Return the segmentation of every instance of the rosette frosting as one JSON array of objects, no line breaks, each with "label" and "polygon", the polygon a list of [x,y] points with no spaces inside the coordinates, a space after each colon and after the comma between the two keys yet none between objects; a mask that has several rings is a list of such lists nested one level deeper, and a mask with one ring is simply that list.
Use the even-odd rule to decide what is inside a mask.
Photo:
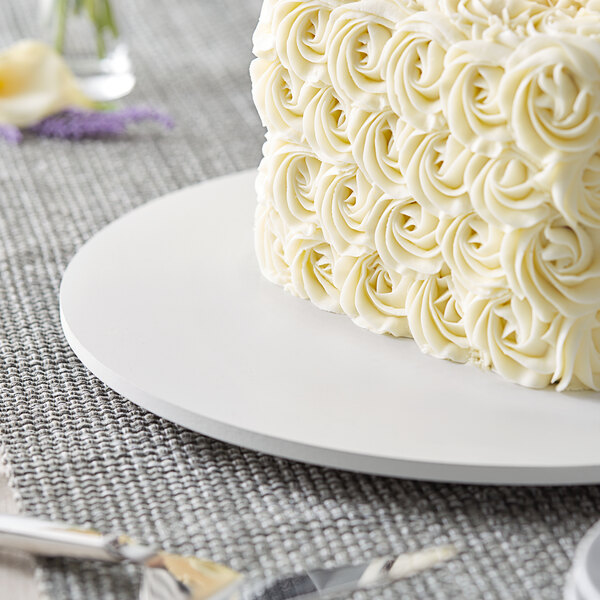
[{"label": "rosette frosting", "polygon": [[276,52],[284,66],[303,80],[315,82],[328,83],[326,52],[327,30],[331,10],[329,6],[317,1],[282,0],[274,5],[272,29],[274,33],[274,43]]},{"label": "rosette frosting", "polygon": [[503,230],[517,229],[532,226],[548,217],[551,210],[552,200],[550,187],[547,183],[545,174],[541,173],[533,163],[520,153],[511,149],[507,149],[495,158],[480,157],[469,164],[465,172],[465,180],[470,191],[470,197],[473,207],[484,220]]},{"label": "rosette frosting", "polygon": [[317,226],[318,222],[315,207],[316,189],[322,167],[322,163],[311,153],[306,151],[304,147],[285,142],[272,142],[273,151],[272,160],[267,166],[269,186],[267,193],[279,216],[288,230],[300,229],[309,232]]},{"label": "rosette frosting", "polygon": [[463,321],[463,310],[455,294],[450,287],[452,283],[450,275],[443,276],[432,276],[422,280],[417,280],[412,283],[408,292],[406,302],[408,309],[409,328],[412,335],[422,351],[437,357],[461,362],[465,362],[469,359],[471,352]]},{"label": "rosette frosting", "polygon": [[499,100],[517,145],[537,159],[545,162],[564,159],[563,154],[569,159],[575,154],[588,151],[600,138],[600,95],[597,90],[600,85],[600,43],[567,34],[560,35],[532,35],[522,42],[507,61],[506,70],[499,87]]},{"label": "rosette frosting", "polygon": [[283,286],[288,287],[291,281],[291,272],[285,256],[285,233],[282,221],[272,206],[262,203],[257,206],[255,225],[255,244],[258,261],[264,276],[274,283]]},{"label": "rosette frosting", "polygon": [[439,223],[439,219],[425,209],[409,195],[404,198],[392,200],[385,206],[385,210],[379,215],[375,231],[375,246],[384,263],[391,269],[398,272],[412,271],[427,274],[434,274],[439,272],[443,265],[443,260],[440,246],[436,238],[436,233]]},{"label": "rosette frosting", "polygon": [[385,107],[387,99],[382,56],[383,51],[392,34],[392,23],[375,12],[367,12],[362,8],[368,9],[370,3],[375,10],[378,3],[357,2],[336,8],[331,14],[326,49],[329,76],[337,93],[348,103],[355,103],[366,109],[378,110]]},{"label": "rosette frosting", "polygon": [[475,212],[456,218],[444,218],[440,223],[436,232],[443,256],[452,273],[452,278],[462,287],[476,292],[483,297],[494,295],[506,287],[506,277],[501,264],[500,251],[504,235],[501,231],[488,223]]},{"label": "rosette frosting", "polygon": [[336,260],[336,255],[331,245],[326,242],[321,232],[317,230],[307,237],[298,232],[288,239],[285,248],[285,257],[290,266],[291,283],[288,288],[291,293],[305,299],[310,299],[317,307],[333,312],[340,312],[339,297],[339,291],[334,282],[334,271]]},{"label": "rosette frosting", "polygon": [[581,223],[591,228],[600,229],[600,146],[593,150],[587,158],[582,160],[560,162],[554,166],[556,172],[553,179],[552,190],[552,198],[556,207],[568,222],[574,224]]},{"label": "rosette frosting", "polygon": [[291,140],[301,136],[303,114],[309,102],[316,92],[316,88],[304,83],[300,79],[290,72],[277,60],[273,62],[258,59],[252,62],[251,70],[254,83],[253,88],[253,96],[263,123],[267,129],[280,131],[282,135]]},{"label": "rosette frosting", "polygon": [[372,224],[376,222],[377,212],[382,209],[382,198],[383,192],[370,184],[358,169],[351,170],[340,173],[335,167],[324,171],[320,179],[315,200],[317,213],[325,238],[340,255],[358,256],[373,247]]},{"label": "rosette frosting", "polygon": [[314,152],[325,160],[335,164],[347,164],[352,162],[352,147],[348,135],[348,121],[349,117],[345,107],[332,87],[323,87],[314,96],[304,110],[303,121],[303,133]]},{"label": "rosette frosting", "polygon": [[556,368],[553,379],[558,382],[558,390],[600,389],[600,318],[597,312],[578,319],[564,319],[557,342],[557,357]]},{"label": "rosette frosting", "polygon": [[456,216],[466,212],[470,209],[469,194],[464,175],[469,163],[473,158],[473,154],[459,142],[457,138],[447,129],[426,134],[413,132],[399,143],[402,147],[399,153],[399,161],[402,170],[406,175],[406,183],[414,198],[431,212],[439,215],[448,214]]},{"label": "rosette frosting", "polygon": [[403,21],[387,44],[382,58],[386,66],[386,85],[389,101],[392,109],[414,127],[428,132],[443,125],[442,106],[440,98],[440,85],[444,71],[444,62],[447,49],[454,43],[464,38],[461,32],[446,18],[438,13],[419,12]]},{"label": "rosette frosting", "polygon": [[373,183],[391,195],[399,195],[403,193],[406,187],[406,182],[400,161],[400,154],[403,141],[402,136],[402,125],[397,115],[390,110],[373,113],[356,109],[351,115],[348,129],[353,158],[362,171],[368,176]]},{"label": "rosette frosting", "polygon": [[507,55],[507,48],[500,44],[475,41],[456,43],[448,52],[441,89],[447,119],[450,131],[467,147],[473,151],[489,156],[497,156],[511,139],[506,118],[499,105],[498,89],[504,74],[503,66]]},{"label": "rosette frosting", "polygon": [[464,323],[467,336],[472,346],[478,353],[478,359],[482,366],[493,369],[508,380],[530,387],[543,388],[552,381],[555,368],[555,357],[558,335],[556,319],[546,322],[538,317],[533,308],[526,300],[522,300],[511,294],[488,299],[472,295],[468,296],[464,303]]},{"label": "rosette frosting", "polygon": [[600,390],[600,1],[590,0],[266,0],[254,38],[256,59],[251,68],[254,99],[268,135],[257,181],[258,203],[255,225],[256,252],[262,273],[272,282],[326,310],[346,313],[358,326],[399,337],[411,336],[424,353],[493,370],[507,379],[526,386]]},{"label": "rosette frosting", "polygon": [[357,257],[342,257],[336,265],[335,280],[341,291],[340,302],[342,310],[352,318],[356,324],[378,333],[387,333],[398,337],[410,335],[407,318],[406,297],[411,277],[401,276],[386,269],[377,253],[373,253]]},{"label": "rosette frosting", "polygon": [[581,226],[569,226],[562,217],[558,216],[528,229],[518,229],[507,233],[502,243],[501,260],[512,290],[519,297],[527,298],[541,318],[549,321],[556,312],[571,317],[576,317],[597,311],[600,295],[600,237],[598,233]]}]

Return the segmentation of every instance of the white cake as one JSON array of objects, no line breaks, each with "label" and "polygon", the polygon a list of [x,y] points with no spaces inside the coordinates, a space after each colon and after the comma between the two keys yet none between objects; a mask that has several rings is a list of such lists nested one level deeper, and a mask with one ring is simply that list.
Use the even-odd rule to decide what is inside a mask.
[{"label": "white cake", "polygon": [[424,353],[493,370],[510,380],[533,388],[556,384],[557,389],[600,389],[600,1],[506,0],[266,0],[254,38],[253,95],[268,135],[257,182],[256,249],[263,275],[289,292],[327,310],[346,314],[357,324],[378,333],[413,338]]}]

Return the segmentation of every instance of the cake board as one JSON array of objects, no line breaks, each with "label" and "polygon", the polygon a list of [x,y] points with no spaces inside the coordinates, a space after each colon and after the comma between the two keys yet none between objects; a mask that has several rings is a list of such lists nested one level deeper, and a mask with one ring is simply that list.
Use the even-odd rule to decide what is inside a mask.
[{"label": "cake board", "polygon": [[202,183],[148,203],[107,226],[82,247],[66,269],[60,289],[61,320],[67,340],[81,361],[108,386],[143,408],[194,431],[239,446],[308,463],[380,475],[438,481],[491,484],[591,484],[600,483],[600,394],[589,392],[558,393],[552,389],[530,390],[505,381],[494,374],[423,355],[412,340],[379,336],[357,327],[346,316],[329,314],[271,284],[260,275],[253,248],[254,169]]}]

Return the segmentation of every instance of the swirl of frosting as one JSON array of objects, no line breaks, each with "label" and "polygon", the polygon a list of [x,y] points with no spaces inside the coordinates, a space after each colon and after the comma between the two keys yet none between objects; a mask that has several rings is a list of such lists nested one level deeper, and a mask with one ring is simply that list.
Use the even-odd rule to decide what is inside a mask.
[{"label": "swirl of frosting", "polygon": [[328,86],[321,89],[312,99],[306,108],[303,119],[303,129],[307,140],[314,152],[325,160],[335,164],[352,162],[351,144],[348,137],[348,113],[332,87]]},{"label": "swirl of frosting", "polygon": [[412,196],[427,210],[437,215],[447,214],[455,216],[468,212],[470,205],[469,195],[464,178],[464,173],[473,154],[467,149],[452,135],[447,130],[425,134],[414,132],[405,135],[406,129],[395,143],[399,147],[398,160],[401,172],[405,173],[405,181]]},{"label": "swirl of frosting", "polygon": [[434,0],[430,0],[428,5],[437,4],[441,11],[466,26],[480,25],[481,27],[488,25],[491,19],[495,18],[500,19],[502,12],[502,7],[507,3],[503,0]]},{"label": "swirl of frosting", "polygon": [[387,333],[397,337],[410,337],[406,308],[406,296],[412,277],[405,275],[401,276],[386,269],[375,251],[359,257],[342,257],[335,265],[335,280],[341,288],[340,303],[343,310],[358,325],[380,334]]},{"label": "swirl of frosting", "polygon": [[315,199],[317,183],[322,166],[321,161],[303,147],[287,142],[273,141],[266,144],[265,149],[265,155],[269,157],[269,167],[272,174],[270,180],[270,189],[272,193],[272,201],[282,220],[287,230],[302,229],[309,232],[317,226],[317,215],[315,209]]},{"label": "swirl of frosting", "polygon": [[274,37],[272,33],[273,0],[266,0],[262,3],[259,20],[253,33],[252,40],[253,47],[252,51],[255,56],[262,59],[272,60],[275,54],[274,49]]},{"label": "swirl of frosting", "polygon": [[321,230],[316,230],[306,237],[299,232],[289,237],[285,247],[285,257],[290,266],[291,282],[287,289],[293,294],[305,299],[308,299],[319,308],[332,312],[342,312],[339,303],[340,292],[334,283],[334,269],[337,258],[334,250],[324,239]]},{"label": "swirl of frosting", "polygon": [[305,81],[326,83],[330,82],[326,65],[326,35],[331,9],[320,2],[314,1],[283,0],[276,4],[273,13],[273,22],[272,29],[275,33],[275,47],[282,64],[301,79]]},{"label": "swirl of frosting", "polygon": [[575,224],[579,223],[594,228],[600,228],[600,149],[596,149],[584,160],[562,161],[554,166],[555,175],[552,185],[552,199],[557,210],[562,214],[569,224]]},{"label": "swirl of frosting", "polygon": [[568,225],[562,216],[557,215],[550,220],[544,221],[530,228],[513,230],[506,234],[502,243],[501,260],[511,288],[518,297],[527,299],[541,318],[550,321],[557,312],[568,317],[578,317],[600,308],[600,239],[596,232],[591,232],[582,226]]},{"label": "swirl of frosting", "polygon": [[600,313],[596,312],[576,319],[565,319],[560,330],[557,342],[557,362],[553,380],[558,383],[557,391],[591,389],[600,392]]},{"label": "swirl of frosting", "polygon": [[441,92],[442,104],[450,129],[457,139],[472,151],[490,156],[497,156],[511,139],[506,119],[498,103],[498,88],[504,72],[503,64],[508,50],[504,45],[478,41],[469,41],[456,43],[447,53]]},{"label": "swirl of frosting", "polygon": [[465,174],[465,180],[469,189],[472,205],[479,215],[493,226],[503,229],[530,227],[550,216],[552,201],[550,191],[537,167],[523,155],[515,150],[507,148],[496,158],[486,158],[470,161]]},{"label": "swirl of frosting", "polygon": [[472,212],[457,218],[442,218],[438,227],[437,236],[445,262],[449,266],[454,280],[464,288],[472,291],[483,297],[498,294],[506,288],[507,281],[501,264],[500,253],[503,237],[503,232],[489,224],[476,213]]},{"label": "swirl of frosting", "polygon": [[285,256],[285,228],[279,215],[271,204],[264,202],[259,202],[256,208],[254,237],[256,253],[261,271],[268,280],[280,286],[288,287],[291,282],[291,275],[290,268]]},{"label": "swirl of frosting", "polygon": [[375,246],[383,262],[388,269],[404,274],[408,270],[426,274],[434,274],[439,272],[442,267],[443,261],[440,247],[436,239],[436,232],[439,222],[438,218],[424,209],[420,204],[410,197],[399,199],[394,199],[389,202],[381,215],[378,219],[374,237],[375,241]]},{"label": "swirl of frosting", "polygon": [[598,27],[599,23],[598,14],[599,5],[594,9],[591,2],[584,0],[580,2],[569,0],[559,0],[552,6],[548,6],[545,10],[536,12],[528,21],[525,26],[527,35],[544,34],[554,35],[562,33],[572,33],[582,36],[598,35]]},{"label": "swirl of frosting", "polygon": [[348,133],[351,144],[352,153],[355,161],[363,172],[367,174],[371,181],[392,196],[404,196],[406,191],[406,183],[403,173],[400,168],[399,155],[403,136],[398,116],[390,110],[379,113],[370,113],[356,109],[351,112],[348,128]]},{"label": "swirl of frosting", "polygon": [[308,104],[318,90],[309,84],[304,84],[296,77],[291,74],[278,60],[270,61],[263,59],[255,59],[251,64],[252,90],[254,101],[264,126],[271,131],[276,131],[283,135],[294,137],[302,136],[302,124],[303,114]]},{"label": "swirl of frosting", "polygon": [[[523,28],[538,15],[542,15],[556,4],[562,4],[561,0],[520,0],[428,0],[427,5],[431,7],[436,4],[440,5],[440,9],[463,27],[470,29],[469,37],[478,39],[484,37],[484,32],[490,28],[500,25],[504,27]],[[567,4],[572,2],[567,0]]]},{"label": "swirl of frosting", "polygon": [[463,317],[463,312],[459,302],[452,290],[451,275],[436,275],[414,281],[408,291],[406,303],[408,307],[408,320],[411,334],[415,341],[423,352],[439,358],[448,359],[458,362],[466,362],[469,357],[469,345],[464,328]]},{"label": "swirl of frosting", "polygon": [[461,33],[442,14],[421,12],[403,21],[386,46],[382,59],[386,67],[386,79],[388,97],[392,109],[412,126],[423,131],[430,131],[443,125],[440,97],[440,83],[444,69],[444,57],[449,46],[462,38]]},{"label": "swirl of frosting", "polygon": [[[368,110],[381,110],[387,105],[386,85],[384,78],[384,65],[382,59],[383,50],[392,34],[392,23],[374,13],[363,12],[359,10],[352,10],[345,6],[340,6],[332,11],[330,19],[330,28],[328,32],[326,53],[329,76],[338,95],[349,105],[357,105]],[[361,6],[366,3],[360,2],[356,5]]]},{"label": "swirl of frosting", "polygon": [[[562,153],[571,154],[588,151],[600,136],[600,98],[596,90],[600,83],[600,65],[597,57],[600,53],[600,46],[589,40],[585,40],[580,44],[577,35],[536,35],[524,40],[507,61],[506,70],[499,87],[499,101],[518,145],[537,158],[544,161],[560,159]],[[584,41],[590,51],[583,46]]]},{"label": "swirl of frosting", "polygon": [[514,4],[514,2],[503,0],[434,0],[440,7],[443,12],[455,18],[460,19],[461,22],[468,25],[476,24],[487,25],[492,18],[501,18],[503,9],[508,4]]},{"label": "swirl of frosting", "polygon": [[361,172],[356,168],[342,171],[334,167],[322,172],[315,194],[315,206],[325,239],[331,244],[338,254],[358,256],[373,248],[372,225],[377,219],[378,213],[385,202],[381,201],[383,193],[379,188],[370,184]]},{"label": "swirl of frosting", "polygon": [[464,303],[464,323],[467,336],[472,346],[479,354],[479,362],[482,367],[492,369],[510,381],[529,387],[540,388],[547,386],[552,380],[556,362],[555,351],[558,334],[557,321],[546,322],[540,319],[531,305],[526,301],[509,294],[485,299],[470,293]]}]

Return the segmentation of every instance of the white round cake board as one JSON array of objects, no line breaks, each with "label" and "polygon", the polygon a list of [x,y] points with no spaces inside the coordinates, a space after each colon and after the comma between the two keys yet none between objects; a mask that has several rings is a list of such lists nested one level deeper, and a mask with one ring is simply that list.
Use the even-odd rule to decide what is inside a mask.
[{"label": "white round cake board", "polygon": [[347,317],[323,312],[307,302],[291,296],[261,277],[253,251],[254,170],[212,180],[153,201],[110,224],[81,248],[64,273],[60,295],[62,324],[69,343],[85,365],[111,388],[153,413],[205,435],[262,452],[321,465],[378,474],[428,480],[508,484],[571,484],[600,482],[600,394],[529,390],[505,381],[496,375],[423,355],[412,340],[376,335],[354,325]]}]

